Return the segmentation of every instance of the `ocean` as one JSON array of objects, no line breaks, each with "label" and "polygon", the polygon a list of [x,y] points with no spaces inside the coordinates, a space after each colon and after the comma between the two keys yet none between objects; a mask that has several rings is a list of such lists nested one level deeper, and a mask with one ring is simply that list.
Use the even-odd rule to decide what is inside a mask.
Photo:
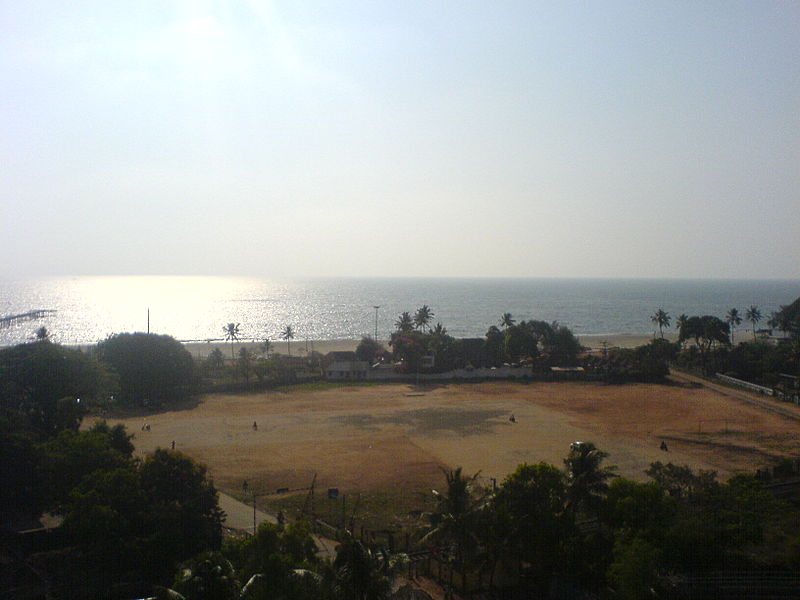
[{"label": "ocean", "polygon": [[377,338],[386,340],[399,314],[427,304],[434,313],[433,323],[440,322],[456,337],[480,337],[508,311],[518,320],[533,319],[558,322],[572,328],[576,335],[650,334],[655,329],[649,318],[661,306],[674,320],[679,314],[723,316],[733,306],[743,315],[748,306],[757,304],[764,318],[760,324],[764,328],[771,312],[800,296],[800,280],[574,279],[358,278],[324,278],[288,280],[257,278],[178,276],[112,276],[106,277],[51,277],[0,281],[0,318],[40,310],[52,311],[35,320],[20,320],[0,325],[0,347],[29,341],[38,327],[46,327],[60,344],[92,344],[114,333],[146,331],[149,325],[150,332],[168,334],[182,341],[223,339],[223,326],[230,322],[239,323],[241,340],[277,340],[287,325],[292,325],[296,340],[358,339],[364,335],[375,335],[377,314]]}]

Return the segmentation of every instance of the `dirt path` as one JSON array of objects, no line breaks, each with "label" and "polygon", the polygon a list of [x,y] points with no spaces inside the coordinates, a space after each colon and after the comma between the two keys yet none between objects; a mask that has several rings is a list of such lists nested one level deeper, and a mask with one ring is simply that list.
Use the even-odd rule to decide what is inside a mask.
[{"label": "dirt path", "polygon": [[721,385],[685,372],[672,369],[671,374],[672,379],[685,381],[698,384],[727,396],[738,399],[751,405],[765,409],[790,419],[800,422],[800,408],[795,405],[773,399],[768,396],[761,395],[746,391],[732,388],[728,386]]}]

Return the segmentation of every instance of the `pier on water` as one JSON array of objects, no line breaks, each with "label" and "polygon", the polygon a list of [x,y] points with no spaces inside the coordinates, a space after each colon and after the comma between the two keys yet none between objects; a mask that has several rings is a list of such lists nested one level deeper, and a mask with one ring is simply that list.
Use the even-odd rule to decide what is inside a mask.
[{"label": "pier on water", "polygon": [[0,328],[7,328],[19,322],[31,321],[40,319],[57,312],[55,309],[39,309],[20,314],[0,317]]}]

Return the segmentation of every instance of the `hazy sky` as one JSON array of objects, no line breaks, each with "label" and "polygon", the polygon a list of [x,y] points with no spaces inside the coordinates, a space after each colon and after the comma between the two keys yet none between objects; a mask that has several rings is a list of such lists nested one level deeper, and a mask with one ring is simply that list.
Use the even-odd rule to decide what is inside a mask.
[{"label": "hazy sky", "polygon": [[485,2],[310,2],[118,0],[84,1],[0,0],[0,274],[153,274],[654,277],[800,277],[800,2],[732,2]]}]

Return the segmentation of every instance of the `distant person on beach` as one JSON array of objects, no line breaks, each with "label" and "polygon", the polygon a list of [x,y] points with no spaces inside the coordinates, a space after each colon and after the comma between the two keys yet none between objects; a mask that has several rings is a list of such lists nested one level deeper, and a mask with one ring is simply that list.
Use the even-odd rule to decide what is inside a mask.
[{"label": "distant person on beach", "polygon": [[668,453],[668,448],[666,442],[664,441],[662,441],[660,447],[660,449],[663,451],[667,451]]},{"label": "distant person on beach", "polygon": [[174,450],[175,450],[175,442],[176,441],[172,440],[171,445],[171,449]]},{"label": "distant person on beach", "polygon": [[515,423],[516,423],[516,419],[513,413],[512,413],[509,419],[510,422]]},{"label": "distant person on beach", "polygon": [[256,421],[254,421],[252,427],[254,431],[256,431],[258,430],[258,426]]}]

